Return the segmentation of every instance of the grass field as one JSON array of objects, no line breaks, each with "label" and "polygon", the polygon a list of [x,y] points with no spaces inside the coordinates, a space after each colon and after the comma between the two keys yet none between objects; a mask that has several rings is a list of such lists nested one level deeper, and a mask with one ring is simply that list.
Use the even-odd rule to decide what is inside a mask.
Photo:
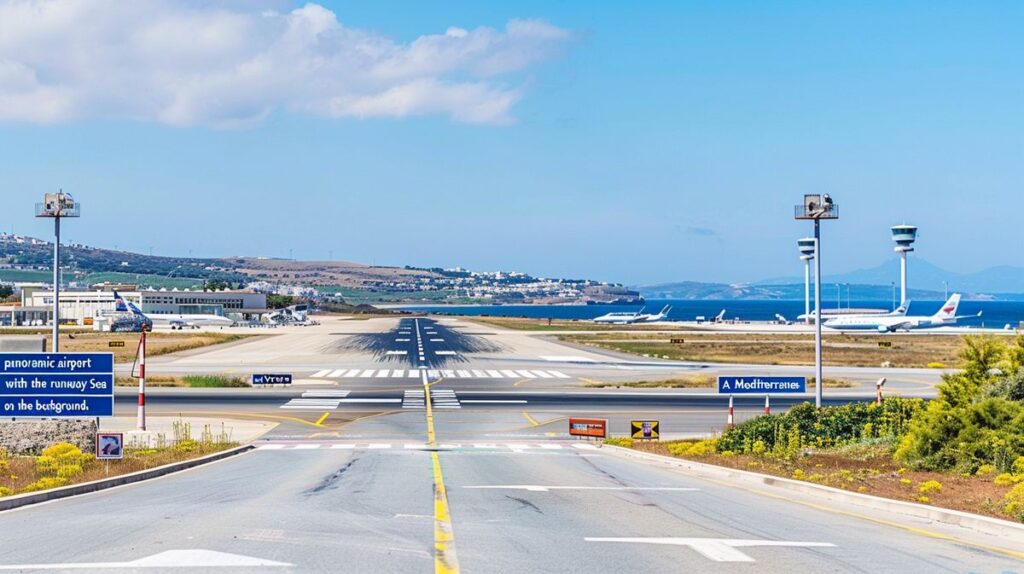
[{"label": "grass field", "polygon": [[[62,352],[114,352],[115,362],[131,362],[135,358],[140,337],[140,333],[116,333],[92,331],[85,328],[74,332],[62,327],[60,346]],[[261,335],[237,334],[198,331],[190,333],[152,332],[147,335],[147,356],[156,356],[237,341]],[[34,334],[46,336],[46,349],[51,349],[49,329]],[[9,330],[2,334],[28,334],[23,330]],[[124,347],[111,347],[109,342],[122,342]]]},{"label": "grass field", "polygon": [[[181,387],[204,388],[238,388],[251,386],[246,379],[239,377],[232,377],[217,375],[190,375],[184,376],[162,375],[148,375],[146,381],[147,387]],[[115,386],[133,387],[138,385],[138,379],[134,377],[125,377],[117,376],[115,380]]]},{"label": "grass field", "polygon": [[[562,341],[613,350],[636,355],[687,361],[787,365],[812,365],[814,358],[814,335],[778,334],[730,334],[726,333],[688,334],[675,337],[664,334],[622,333],[595,334],[559,336]],[[825,336],[823,343],[823,361],[828,366],[879,366],[886,362],[893,367],[922,367],[935,366],[956,367],[959,362],[957,355],[962,345],[961,337],[938,335],[836,335]],[[880,342],[891,346],[879,347]],[[673,344],[672,339],[683,340]]]}]

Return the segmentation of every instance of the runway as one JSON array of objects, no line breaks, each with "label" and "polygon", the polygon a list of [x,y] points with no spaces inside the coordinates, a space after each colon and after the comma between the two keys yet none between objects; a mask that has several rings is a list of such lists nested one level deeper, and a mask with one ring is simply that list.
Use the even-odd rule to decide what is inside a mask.
[{"label": "runway", "polygon": [[[756,571],[913,572],[1015,571],[1024,548],[923,520],[807,502],[787,495],[773,495],[628,459],[600,445],[568,438],[568,416],[605,417],[613,434],[625,435],[634,418],[658,418],[664,437],[704,436],[724,428],[726,398],[708,389],[593,389],[580,380],[590,372],[705,369],[702,365],[633,364],[596,353],[584,353],[539,338],[490,337],[452,322],[444,326],[430,319],[407,319],[348,326],[348,334],[300,333],[297,340],[275,338],[155,360],[151,372],[187,372],[205,367],[213,372],[294,372],[297,381],[290,387],[247,389],[151,389],[146,397],[150,414],[260,419],[280,423],[250,453],[157,480],[1,514],[0,571],[260,571],[545,572],[668,571],[733,572],[739,567]],[[735,397],[738,421],[762,413],[764,396]],[[828,403],[870,399],[864,389],[825,389]],[[135,393],[122,387],[117,394],[116,411],[127,416],[135,413]],[[808,396],[774,396],[773,409],[785,409]],[[905,390],[928,394],[928,385],[908,375]],[[512,370],[518,377],[489,375]]]}]

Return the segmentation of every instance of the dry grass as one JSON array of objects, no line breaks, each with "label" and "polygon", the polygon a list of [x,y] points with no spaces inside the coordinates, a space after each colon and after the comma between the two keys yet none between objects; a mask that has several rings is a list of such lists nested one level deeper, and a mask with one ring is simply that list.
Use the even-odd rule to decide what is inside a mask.
[{"label": "dry grass", "polygon": [[[853,447],[817,453],[791,460],[752,455],[739,455],[725,456],[718,454],[687,458],[700,462],[788,478],[794,478],[841,489],[894,499],[915,502],[924,502],[936,506],[1006,519],[1003,498],[1010,487],[993,484],[992,476],[966,476],[950,473],[915,471],[902,468],[893,461],[887,446],[874,445]],[[668,443],[633,441],[633,448],[669,456]],[[938,481],[942,488],[921,493],[921,485],[928,481]]]},{"label": "dry grass", "polygon": [[[251,386],[246,379],[238,377],[228,377],[217,375],[189,375],[183,376],[161,375],[147,375],[146,382],[147,387],[182,387],[205,388],[247,387]],[[115,380],[115,386],[133,387],[138,385],[138,379],[134,377],[125,377],[117,376]]]},{"label": "dry grass", "polygon": [[[663,334],[623,333],[606,333],[590,335],[562,335],[559,339],[568,342],[593,346],[637,355],[688,361],[789,365],[813,365],[813,335],[781,334],[689,334],[673,337]],[[826,365],[837,366],[879,366],[886,362],[895,367],[925,367],[936,362],[954,368],[959,362],[958,353],[962,345],[961,337],[937,335],[835,335],[825,336],[823,344],[823,358]],[[681,338],[685,342],[673,344],[670,338]],[[880,347],[879,342],[891,343],[891,347]]]},{"label": "dry grass", "polygon": [[[140,333],[115,333],[91,331],[70,332],[66,337],[62,328],[61,345],[61,352],[114,352],[115,362],[132,362],[135,358],[140,337]],[[183,333],[163,332],[152,332],[147,335],[147,356],[155,356],[196,349],[240,340],[261,335],[196,331]],[[124,343],[124,347],[109,347],[110,341],[119,341]],[[51,337],[46,336],[47,349],[51,348],[50,343]]]}]

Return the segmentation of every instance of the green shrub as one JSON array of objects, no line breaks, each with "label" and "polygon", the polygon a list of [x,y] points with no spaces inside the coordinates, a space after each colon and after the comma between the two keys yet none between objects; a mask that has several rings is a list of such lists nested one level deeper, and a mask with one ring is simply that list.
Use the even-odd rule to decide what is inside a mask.
[{"label": "green shrub", "polygon": [[633,444],[633,439],[629,437],[609,437],[604,440],[604,444],[605,444],[627,448],[632,448]]},{"label": "green shrub", "polygon": [[923,401],[919,399],[906,399],[896,397],[884,400],[881,406],[870,403],[854,403],[817,409],[814,405],[808,402],[797,405],[784,414],[760,416],[744,422],[723,434],[718,443],[718,449],[747,454],[764,454],[781,457],[792,457],[807,447],[826,448],[846,445],[866,439],[894,440],[903,434],[914,416],[923,409]]},{"label": "green shrub", "polygon": [[3,497],[12,495],[15,492],[11,489],[6,487],[0,487],[0,497]]},{"label": "green shrub", "polygon": [[43,477],[26,486],[21,490],[24,492],[30,492],[55,488],[67,485],[70,481],[66,478],[54,477]]}]

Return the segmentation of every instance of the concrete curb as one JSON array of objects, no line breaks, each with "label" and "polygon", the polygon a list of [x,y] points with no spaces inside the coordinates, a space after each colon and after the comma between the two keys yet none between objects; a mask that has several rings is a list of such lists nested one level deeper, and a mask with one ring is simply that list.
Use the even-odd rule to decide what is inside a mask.
[{"label": "concrete curb", "polygon": [[197,458],[122,475],[74,485],[47,490],[0,498],[0,512],[53,500],[95,492],[114,487],[148,480],[206,464],[244,453],[255,448],[251,443],[237,447]]},{"label": "concrete curb", "polygon": [[792,491],[829,501],[841,502],[863,507],[890,512],[958,526],[986,534],[1003,537],[1024,537],[1024,524],[965,512],[869,495],[801,481],[740,470],[638,451],[612,445],[601,445],[620,455],[674,467],[687,471],[697,476]]}]

